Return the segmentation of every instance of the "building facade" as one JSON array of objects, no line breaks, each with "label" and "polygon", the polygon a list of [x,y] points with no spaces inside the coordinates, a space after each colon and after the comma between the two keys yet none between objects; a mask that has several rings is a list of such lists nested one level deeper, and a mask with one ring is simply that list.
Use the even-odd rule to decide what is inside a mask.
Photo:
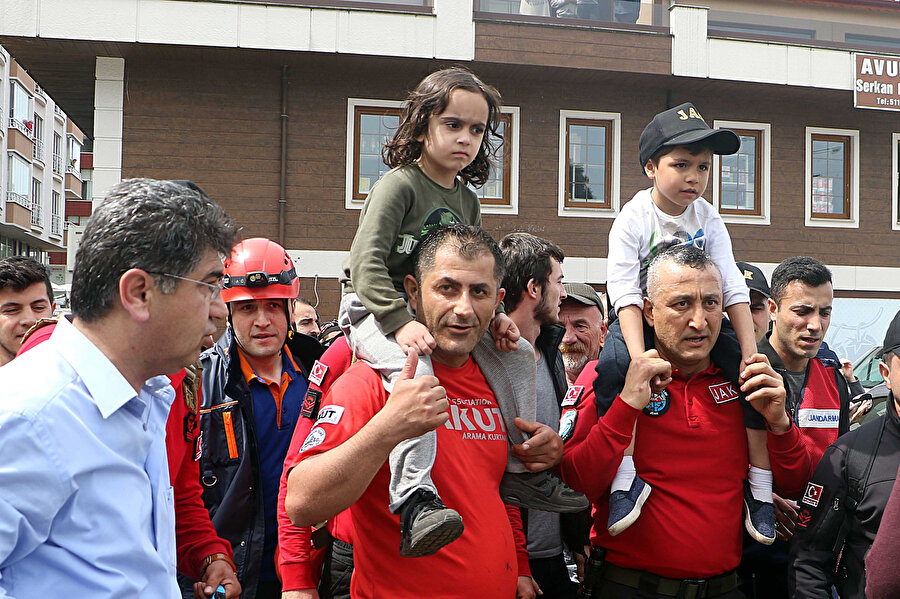
[{"label": "building facade", "polygon": [[387,169],[380,160],[380,144],[396,125],[399,102],[429,71],[460,63],[500,90],[504,99],[502,156],[492,179],[481,191],[485,227],[497,237],[519,229],[552,239],[566,251],[565,278],[605,285],[608,230],[620,207],[649,182],[638,163],[638,136],[653,114],[686,101],[694,102],[708,123],[737,129],[743,141],[740,154],[716,160],[706,198],[724,214],[737,258],[759,264],[768,273],[787,256],[807,254],[825,261],[835,273],[838,296],[900,300],[900,266],[893,255],[900,237],[898,175],[900,112],[855,107],[859,58],[870,56],[869,68],[895,78],[900,91],[900,3],[893,0],[705,0],[688,4],[641,0],[602,0],[570,19],[533,0],[394,0],[390,3],[341,0],[223,0],[68,0],[63,8],[34,0],[5,0],[0,6],[0,41],[59,98],[93,141],[93,200],[121,177],[192,178],[242,224],[245,236],[262,235],[281,241],[293,254],[303,278],[303,294],[317,300],[324,319],[335,316],[339,294],[338,276],[369,187]]}]

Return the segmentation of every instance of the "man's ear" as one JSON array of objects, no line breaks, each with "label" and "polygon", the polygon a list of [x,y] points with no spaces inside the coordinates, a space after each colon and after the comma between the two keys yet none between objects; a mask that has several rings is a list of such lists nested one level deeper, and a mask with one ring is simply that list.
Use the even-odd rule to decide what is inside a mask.
[{"label": "man's ear", "polygon": [[404,279],[404,288],[408,297],[408,301],[414,312],[417,312],[417,303],[418,297],[417,297],[419,289],[418,283],[414,276],[408,274]]},{"label": "man's ear", "polygon": [[541,294],[540,289],[540,284],[533,278],[528,280],[525,288],[525,292],[533,299],[540,299]]},{"label": "man's ear", "polygon": [[883,361],[879,363],[879,371],[883,379],[888,390],[894,391],[891,387],[890,376],[890,369],[887,364]]},{"label": "man's ear", "polygon": [[495,311],[497,307],[502,301],[505,296],[505,288],[500,287],[498,290],[496,302],[494,307]]},{"label": "man's ear", "polygon": [[644,167],[644,172],[648,178],[653,179],[655,176],[657,168],[652,159],[648,159]]},{"label": "man's ear", "polygon": [[118,289],[120,303],[133,319],[139,322],[146,322],[150,317],[151,294],[160,292],[151,275],[141,269],[133,268],[120,275]]},{"label": "man's ear", "polygon": [[643,309],[644,317],[648,324],[652,327],[654,324],[653,305],[649,297],[644,297],[643,300],[644,304]]},{"label": "man's ear", "polygon": [[775,321],[775,317],[777,312],[777,305],[774,299],[768,297],[767,302],[767,306],[769,313],[770,321]]}]

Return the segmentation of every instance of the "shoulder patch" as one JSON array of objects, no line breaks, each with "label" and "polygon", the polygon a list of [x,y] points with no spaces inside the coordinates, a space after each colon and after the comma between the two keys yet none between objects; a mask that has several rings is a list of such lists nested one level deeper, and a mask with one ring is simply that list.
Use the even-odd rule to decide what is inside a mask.
[{"label": "shoulder patch", "polygon": [[711,396],[716,404],[724,404],[735,400],[739,398],[739,393],[732,382],[725,382],[713,385],[708,387]]},{"label": "shoulder patch", "polygon": [[834,409],[801,408],[798,412],[798,426],[802,428],[839,428],[840,420],[840,409]]},{"label": "shoulder patch", "polygon": [[798,515],[796,525],[803,528],[807,528],[811,522],[812,516],[811,512],[809,508],[803,507],[798,511]]},{"label": "shoulder patch", "polygon": [[801,503],[814,507],[817,507],[821,498],[824,488],[823,486],[812,482],[809,482],[802,498]]},{"label": "shoulder patch", "polygon": [[309,381],[319,386],[321,386],[323,380],[328,370],[328,366],[316,360],[310,372],[309,377]]},{"label": "shoulder patch", "polygon": [[320,408],[318,414],[316,421],[316,427],[320,424],[330,424],[334,425],[339,422],[344,412],[344,407],[336,405],[328,405]]},{"label": "shoulder patch", "polygon": [[572,437],[577,420],[578,412],[576,408],[572,407],[567,407],[562,413],[559,424],[559,435],[564,442]]},{"label": "shoulder patch", "polygon": [[300,411],[300,416],[312,419],[317,418],[320,403],[323,391],[309,387],[302,403]]},{"label": "shoulder patch", "polygon": [[659,393],[651,394],[650,403],[643,409],[643,413],[652,417],[658,417],[663,415],[670,407],[670,400],[668,392],[665,389]]},{"label": "shoulder patch", "polygon": [[326,439],[326,431],[318,426],[312,429],[302,445],[300,449],[300,453],[319,445]]},{"label": "shoulder patch", "polygon": [[578,385],[574,385],[569,387],[567,392],[564,397],[561,406],[564,407],[576,406],[580,400],[584,392],[584,386]]}]

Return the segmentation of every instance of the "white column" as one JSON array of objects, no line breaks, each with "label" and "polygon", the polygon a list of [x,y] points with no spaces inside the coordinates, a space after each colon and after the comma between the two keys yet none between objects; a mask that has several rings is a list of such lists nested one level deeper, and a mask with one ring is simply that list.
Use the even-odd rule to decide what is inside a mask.
[{"label": "white column", "polygon": [[709,77],[709,44],[707,36],[708,30],[708,8],[682,5],[673,5],[669,8],[670,14],[670,30],[673,36],[672,45],[672,69],[673,75],[700,77]]},{"label": "white column", "polygon": [[92,199],[95,204],[101,200],[111,186],[121,181],[124,83],[125,62],[123,58],[105,57],[97,56],[96,60],[95,77],[93,149],[94,162],[93,177],[93,195]]}]

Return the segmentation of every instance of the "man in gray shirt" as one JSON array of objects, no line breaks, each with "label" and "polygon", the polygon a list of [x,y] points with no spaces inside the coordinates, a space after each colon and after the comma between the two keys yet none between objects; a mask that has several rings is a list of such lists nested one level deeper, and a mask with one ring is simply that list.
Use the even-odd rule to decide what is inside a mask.
[{"label": "man in gray shirt", "polygon": [[[535,349],[537,364],[537,405],[536,420],[558,430],[561,406],[567,391],[566,375],[559,344],[565,332],[560,325],[559,311],[560,305],[567,295],[562,282],[561,264],[565,258],[562,250],[550,242],[526,233],[512,233],[500,241],[506,264],[506,273],[502,285],[506,292],[504,303],[508,315],[518,327],[521,334]],[[582,551],[587,537],[587,527],[577,513],[564,515],[530,509],[523,517],[526,527],[527,548],[533,581],[542,591],[541,599],[576,598],[577,585],[570,580],[563,554],[564,538],[571,549]]]}]

